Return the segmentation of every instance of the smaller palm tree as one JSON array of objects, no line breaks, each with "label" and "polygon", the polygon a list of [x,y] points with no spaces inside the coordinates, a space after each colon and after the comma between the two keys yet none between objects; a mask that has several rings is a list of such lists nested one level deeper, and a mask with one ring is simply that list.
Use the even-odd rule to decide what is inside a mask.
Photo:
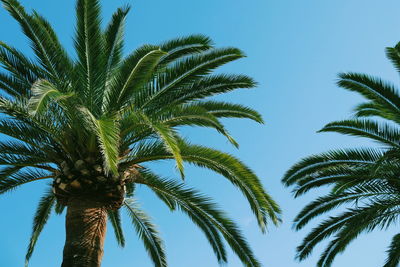
[{"label": "smaller palm tree", "polygon": [[[398,221],[400,213],[400,95],[395,86],[380,79],[362,74],[352,73],[339,74],[338,86],[360,94],[368,100],[354,108],[354,119],[333,122],[326,125],[320,132],[337,132],[343,134],[367,138],[378,143],[379,147],[350,149],[340,149],[321,154],[308,157],[296,164],[285,174],[283,181],[286,186],[295,186],[294,193],[297,198],[310,190],[325,186],[331,186],[332,190],[327,194],[318,198],[303,208],[294,221],[295,230],[300,230],[314,218],[343,206],[348,208],[337,215],[329,217],[312,230],[304,239],[301,245],[297,247],[297,258],[302,261],[309,256],[316,245],[328,238],[333,238],[321,255],[317,266],[329,267],[338,253],[343,252],[349,244],[363,232],[370,232],[376,229],[385,229]],[[393,267],[398,266],[400,259],[400,233],[394,236],[388,251],[385,267]],[[387,55],[400,73],[400,43],[392,48],[387,48]]]}]

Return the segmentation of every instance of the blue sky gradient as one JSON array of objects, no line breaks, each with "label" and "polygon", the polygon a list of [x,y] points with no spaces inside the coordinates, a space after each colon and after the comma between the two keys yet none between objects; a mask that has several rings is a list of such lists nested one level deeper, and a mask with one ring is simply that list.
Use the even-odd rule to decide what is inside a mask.
[{"label": "blue sky gradient", "polygon": [[[277,228],[271,225],[266,235],[261,234],[245,200],[233,186],[215,173],[187,166],[187,184],[196,187],[214,198],[238,222],[263,265],[271,267],[314,267],[323,246],[319,246],[308,260],[300,263],[294,260],[295,248],[311,227],[296,233],[291,228],[293,218],[304,205],[322,192],[313,192],[299,199],[293,199],[289,189],[282,186],[280,180],[285,171],[302,157],[335,148],[371,145],[363,140],[332,134],[316,134],[317,130],[330,121],[347,118],[352,109],[360,100],[358,96],[335,86],[336,74],[343,71],[354,71],[372,74],[398,83],[398,75],[385,57],[384,47],[395,45],[399,38],[400,23],[399,18],[400,2],[395,0],[377,1],[372,0],[356,1],[341,0],[329,1],[307,0],[299,1],[279,0],[205,0],[135,1],[123,0],[102,1],[105,22],[116,8],[127,3],[133,6],[127,22],[125,53],[144,43],[157,43],[179,36],[200,33],[210,36],[218,47],[233,46],[244,50],[248,57],[223,67],[220,71],[248,74],[260,83],[258,89],[237,91],[217,98],[248,105],[263,113],[266,124],[261,126],[249,121],[226,120],[228,128],[241,145],[239,151],[210,130],[182,129],[196,143],[205,144],[234,154],[247,163],[261,178],[266,188],[283,208],[283,224]],[[218,263],[204,236],[188,218],[178,212],[172,213],[146,189],[139,186],[137,198],[148,211],[158,225],[166,244],[168,259],[171,267],[217,267]],[[29,239],[34,211],[46,184],[44,182],[25,186],[11,193],[0,196],[0,266],[14,267],[23,266],[25,252]],[[344,254],[337,257],[334,266],[342,267],[355,266],[372,267],[381,266],[384,261],[386,248],[396,228],[383,232],[375,232],[361,237],[350,245]],[[111,228],[108,229],[103,267],[152,267],[149,258],[125,216],[127,246],[123,249],[118,248]],[[51,21],[68,51],[73,53],[72,40],[74,29],[74,1],[34,0],[22,0],[25,6],[36,10]],[[30,267],[52,267],[61,265],[64,238],[64,216],[54,215],[43,232],[31,261]],[[0,40],[15,46],[30,55],[29,44],[12,18],[1,8],[0,13]],[[171,162],[153,165],[155,171],[166,176],[178,176]],[[237,257],[230,251],[228,267],[242,267]],[[318,224],[319,218],[310,225]]]}]

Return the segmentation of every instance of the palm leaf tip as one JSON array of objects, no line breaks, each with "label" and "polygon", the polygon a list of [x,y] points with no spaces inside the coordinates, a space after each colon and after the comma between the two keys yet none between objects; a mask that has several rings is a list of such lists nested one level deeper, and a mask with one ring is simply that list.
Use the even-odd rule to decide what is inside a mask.
[{"label": "palm leaf tip", "polygon": [[208,37],[203,35],[192,35],[188,36],[174,39],[161,44],[160,45],[161,50],[168,52],[168,54],[164,56],[161,60],[162,64],[166,65],[186,56],[206,51],[212,48],[213,44],[212,40]]},{"label": "palm leaf tip", "polygon": [[398,42],[395,47],[388,47],[385,49],[387,58],[389,58],[389,59],[392,63],[398,72],[400,72],[400,46]]},{"label": "palm leaf tip", "polygon": [[115,236],[118,244],[119,246],[124,247],[125,245],[125,239],[124,234],[122,229],[120,213],[119,210],[113,211],[109,210],[108,213],[109,220],[111,223],[113,227]]},{"label": "palm leaf tip", "polygon": [[133,7],[129,4],[126,4],[119,8],[124,15],[124,16],[128,15],[128,14],[132,8]]},{"label": "palm leaf tip", "polygon": [[161,49],[165,51],[174,52],[177,50],[182,50],[180,51],[181,53],[183,49],[186,49],[191,48],[190,52],[192,52],[196,49],[198,49],[203,48],[199,51],[205,50],[212,47],[213,45],[211,38],[205,35],[198,34],[194,34],[188,36],[175,39],[166,42],[160,45]]},{"label": "palm leaf tip", "polygon": [[400,234],[396,234],[392,239],[392,241],[387,251],[388,256],[387,257],[385,264],[383,267],[397,267],[400,261]]}]

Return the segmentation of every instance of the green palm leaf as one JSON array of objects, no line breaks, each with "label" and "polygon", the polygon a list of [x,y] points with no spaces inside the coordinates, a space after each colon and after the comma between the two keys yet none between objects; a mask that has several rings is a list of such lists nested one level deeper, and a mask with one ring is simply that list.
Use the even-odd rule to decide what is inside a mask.
[{"label": "green palm leaf", "polygon": [[89,110],[96,115],[99,110],[104,90],[104,81],[105,75],[104,67],[106,62],[104,55],[104,46],[103,38],[100,26],[100,6],[98,0],[78,0],[76,6],[77,18],[77,22],[75,42],[75,46],[79,60],[76,69],[78,76],[77,82],[84,86],[79,86],[78,95],[83,98]]},{"label": "green palm leaf", "polygon": [[[3,178],[0,178],[0,194],[3,194],[10,191],[15,189],[20,186],[25,184],[28,183],[40,180],[52,178],[53,176],[46,172],[36,169],[35,170],[31,170],[21,171],[14,173]],[[32,167],[36,167],[36,166],[32,164]]]},{"label": "green palm leaf", "polygon": [[30,112],[33,116],[40,112],[44,112],[48,106],[49,102],[57,102],[66,98],[73,96],[73,93],[68,94],[64,94],[57,89],[53,84],[46,80],[39,80],[33,84],[32,89],[32,96],[29,100],[29,106]]},{"label": "green palm leaf", "polygon": [[149,186],[168,206],[173,207],[177,206],[191,218],[202,230],[206,235],[213,247],[216,255],[218,259],[221,263],[226,262],[226,257],[223,245],[220,240],[217,230],[223,235],[225,239],[244,264],[247,266],[261,266],[255,258],[251,250],[235,224],[229,219],[228,219],[224,213],[217,209],[215,204],[211,202],[209,198],[203,196],[194,190],[185,188],[182,184],[177,183],[171,180],[160,179],[156,175],[146,172],[142,172],[143,178],[141,182]]},{"label": "green palm leaf", "polygon": [[109,210],[108,213],[108,217],[114,230],[114,233],[117,241],[120,246],[123,247],[125,246],[125,239],[121,223],[120,211],[119,210],[113,211],[115,210]]},{"label": "green palm leaf", "polygon": [[283,181],[286,186],[292,185],[298,181],[298,180],[308,176],[309,175],[323,170],[340,166],[368,166],[373,164],[377,160],[378,160],[383,153],[379,149],[369,148],[367,149],[355,149],[337,150],[325,153],[318,155],[311,156],[304,159],[290,168],[286,173],[282,181]]},{"label": "green palm leaf", "polygon": [[190,125],[188,126],[193,126],[208,127],[213,128],[226,137],[235,147],[239,146],[237,142],[233,139],[222,123],[214,115],[209,113],[207,110],[200,106],[194,105],[187,105],[189,106],[175,107],[170,110],[165,111],[159,115],[162,119],[164,123],[172,127]]},{"label": "green palm leaf", "polygon": [[156,267],[166,267],[167,265],[163,242],[159,236],[159,234],[156,228],[152,223],[147,215],[141,210],[133,199],[127,199],[124,201],[124,205],[130,216],[137,232],[139,236],[142,240],[153,262]]},{"label": "green palm leaf", "polygon": [[45,225],[50,216],[51,211],[53,206],[55,202],[55,198],[54,194],[50,191],[47,191],[43,197],[41,199],[34,218],[33,228],[31,237],[26,256],[25,266],[28,266],[29,260],[31,257],[33,252],[39,236]]},{"label": "green palm leaf", "polygon": [[167,53],[160,50],[153,50],[145,55],[138,61],[136,65],[130,72],[123,85],[119,95],[117,104],[121,106],[128,102],[131,98],[133,93],[141,88],[142,85],[152,76],[153,72],[157,65],[161,57]]},{"label": "green palm leaf", "polygon": [[242,105],[223,102],[211,101],[205,101],[201,102],[190,105],[198,107],[197,106],[205,109],[210,114],[218,118],[245,118],[250,119],[259,123],[264,123],[261,114],[254,110],[248,107]]},{"label": "green palm leaf", "polygon": [[173,39],[165,42],[159,45],[160,49],[167,52],[169,54],[164,55],[160,61],[162,65],[168,64],[186,56],[194,54],[203,52],[213,47],[212,40],[208,37],[203,35],[189,35],[189,36]]},{"label": "green palm leaf", "polygon": [[[239,188],[246,197],[258,221],[261,230],[265,232],[268,217],[276,224],[280,221],[277,215],[280,211],[277,205],[263,189],[258,179],[252,171],[240,161],[228,154],[208,148],[200,146],[191,145],[181,141],[180,144],[181,155],[183,160],[201,167],[207,168],[221,174]],[[125,164],[130,165],[144,162],[169,159],[173,158],[173,155],[168,152],[159,142],[154,144],[146,145],[137,148],[132,154],[132,158],[128,160]]]},{"label": "green palm leaf", "polygon": [[326,125],[320,132],[336,132],[349,135],[362,137],[371,139],[379,142],[389,146],[400,147],[399,139],[400,141],[400,132],[398,129],[387,123],[379,123],[374,121],[368,120],[346,120],[344,121],[333,122]]},{"label": "green palm leaf", "polygon": [[377,103],[385,107],[389,111],[394,114],[400,112],[400,97],[397,93],[397,89],[392,85],[385,82],[378,78],[374,78],[370,76],[362,74],[350,73],[343,73],[339,74],[340,80],[338,81],[338,85],[346,89],[360,93],[362,95],[368,99]]},{"label": "green palm leaf", "polygon": [[24,9],[17,0],[2,0],[4,6],[13,17],[17,20],[24,32],[27,37],[32,41],[32,45],[35,53],[39,59],[41,64],[52,77],[57,78],[61,78],[60,74],[56,68],[57,62],[54,60],[57,59],[60,52],[60,47],[54,47],[54,40],[49,39],[49,33],[43,28],[43,24],[38,21],[37,17],[27,14]]},{"label": "green palm leaf", "polygon": [[387,252],[388,254],[384,267],[393,267],[397,266],[400,260],[400,249],[399,244],[400,246],[400,234],[396,234],[392,239],[391,245],[390,246]]},{"label": "green palm leaf", "polygon": [[[123,38],[125,19],[131,7],[128,6],[124,8],[119,8],[113,15],[111,20],[104,33],[105,42],[106,50],[105,56],[107,60],[106,71],[106,77],[105,81],[108,83],[110,78],[121,60],[122,56],[123,42]],[[107,89],[107,84],[106,85],[106,91]]]},{"label": "green palm leaf", "polygon": [[[41,68],[37,66],[29,59],[24,56],[21,52],[14,48],[0,41],[0,62],[6,70],[13,74],[13,76],[24,83],[24,85],[28,86],[34,83],[37,79],[45,77],[46,75],[45,71]],[[21,96],[29,96],[28,92],[20,91]],[[26,91],[29,88],[25,88]]]},{"label": "green palm leaf", "polygon": [[398,42],[395,47],[387,47],[386,50],[386,54],[387,56],[391,61],[396,69],[396,70],[400,72],[400,45]]},{"label": "green palm leaf", "polygon": [[231,61],[244,57],[244,55],[240,50],[233,48],[227,48],[225,49],[214,49],[198,55],[195,55],[178,62],[174,65],[166,70],[164,75],[159,76],[156,88],[152,90],[153,92],[144,99],[143,102],[138,104],[141,108],[145,108],[151,105],[149,104],[159,100],[176,87],[182,86],[207,74],[216,68]]},{"label": "green palm leaf", "polygon": [[81,107],[79,109],[82,115],[87,122],[87,127],[92,130],[96,137],[97,137],[104,160],[104,164],[107,172],[110,172],[114,174],[118,174],[118,157],[119,139],[120,141],[118,122],[116,118],[112,117],[109,118],[105,117],[100,119],[96,119],[92,113],[88,109]]}]

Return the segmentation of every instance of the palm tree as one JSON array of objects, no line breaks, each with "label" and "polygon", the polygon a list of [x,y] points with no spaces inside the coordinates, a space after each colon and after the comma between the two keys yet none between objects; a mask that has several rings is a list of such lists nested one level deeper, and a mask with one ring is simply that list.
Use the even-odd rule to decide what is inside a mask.
[{"label": "palm tree", "polygon": [[93,267],[101,265],[107,218],[114,229],[117,242],[123,247],[125,241],[121,224],[120,207],[125,209],[155,266],[168,266],[163,243],[155,226],[134,198],[136,184],[147,186],[172,210],[181,210],[204,232],[220,264],[227,261],[223,237],[245,266],[261,266],[235,223],[220,210],[210,198],[174,179],[164,178],[153,172],[145,163],[163,160],[174,160],[181,176],[184,177],[184,162],[206,168],[220,174],[241,190],[248,201],[262,231],[266,229],[269,220],[276,224],[279,220],[279,208],[264,189],[258,177],[245,165],[232,155],[210,148],[190,143],[179,134],[178,127],[187,125],[212,128],[227,138],[233,145],[238,146],[218,118],[246,118],[262,123],[260,114],[246,106],[203,99],[240,88],[253,88],[256,84],[250,77],[243,75],[212,74],[213,70],[227,63],[245,56],[236,48],[214,48],[210,39],[201,35],[194,35],[165,42],[159,45],[143,45],[125,57],[123,53],[124,22],[130,7],[117,9],[106,29],[101,29],[99,0],[77,0],[77,22],[75,39],[76,59],[70,58],[59,42],[50,24],[36,12],[27,13],[17,0],[2,0],[4,6],[19,24],[30,42],[36,57],[33,61],[16,49],[4,43],[0,43],[0,61],[4,69],[0,76],[0,87],[3,91],[0,100],[0,133],[12,137],[0,142],[0,195],[27,183],[48,179],[50,183],[39,203],[34,219],[32,234],[26,256],[26,265],[31,256],[40,233],[53,210],[60,215],[66,206],[66,238],[62,267]]},{"label": "palm tree", "polygon": [[[309,256],[316,245],[326,239],[333,237],[320,257],[317,266],[329,267],[338,253],[343,252],[350,243],[360,234],[364,232],[370,232],[378,228],[382,230],[394,224],[400,217],[400,94],[395,86],[378,78],[356,73],[344,73],[339,75],[338,86],[360,94],[367,100],[354,108],[354,117],[348,120],[338,121],[327,124],[320,132],[335,132],[347,135],[367,138],[378,143],[379,147],[348,149],[339,149],[305,158],[287,171],[283,179],[284,184],[288,186],[294,185],[294,194],[297,198],[312,189],[330,185],[331,190],[325,195],[321,196],[304,207],[294,220],[294,226],[296,230],[300,230],[316,217],[337,209],[340,211],[329,217],[311,230],[297,249],[297,258],[302,261]],[[392,242],[388,249],[385,267],[393,267],[398,266],[400,259],[400,233],[393,237]],[[387,48],[387,55],[398,71],[400,71],[400,42],[394,47]]]}]

